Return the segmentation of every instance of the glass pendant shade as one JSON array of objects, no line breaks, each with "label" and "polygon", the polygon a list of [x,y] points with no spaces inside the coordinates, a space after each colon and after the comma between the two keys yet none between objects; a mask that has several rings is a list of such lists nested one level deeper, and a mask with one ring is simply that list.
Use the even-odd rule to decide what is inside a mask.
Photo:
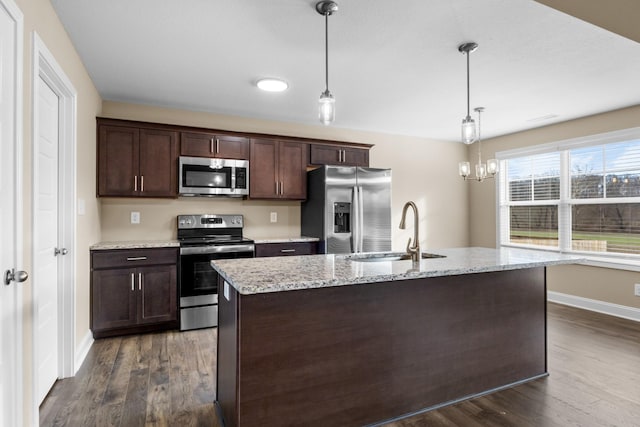
[{"label": "glass pendant shade", "polygon": [[486,165],[481,163],[482,164],[476,164],[475,169],[476,167],[476,176],[478,180],[482,180],[486,178],[487,176],[487,169]]},{"label": "glass pendant shade", "polygon": [[335,117],[335,100],[331,93],[327,90],[321,94],[319,101],[319,120],[325,125],[329,125],[334,121]]},{"label": "glass pendant shade", "polygon": [[459,175],[466,179],[470,174],[471,170],[470,165],[470,163],[465,161],[466,162],[460,162],[459,165]]},{"label": "glass pendant shade", "polygon": [[499,167],[497,159],[491,159],[487,160],[487,167],[486,169],[488,174],[493,175],[497,174],[499,170]]},{"label": "glass pendant shade", "polygon": [[462,132],[461,136],[462,140],[465,144],[471,144],[476,141],[476,130],[475,121],[468,115],[462,122],[462,126],[461,128]]}]

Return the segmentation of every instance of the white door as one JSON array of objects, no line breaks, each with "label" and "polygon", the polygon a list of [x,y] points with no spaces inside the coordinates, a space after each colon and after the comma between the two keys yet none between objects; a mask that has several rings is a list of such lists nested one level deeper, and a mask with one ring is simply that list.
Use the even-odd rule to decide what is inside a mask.
[{"label": "white door", "polygon": [[38,78],[38,95],[35,119],[37,123],[36,147],[37,153],[35,168],[36,189],[34,219],[34,252],[32,281],[37,295],[37,343],[36,347],[37,367],[37,402],[41,403],[59,376],[59,306],[58,295],[59,271],[58,264],[64,249],[57,246],[60,238],[59,225],[59,182],[58,178],[59,150],[59,98],[42,79]]},{"label": "white door", "polygon": [[20,89],[19,79],[22,42],[22,15],[13,2],[0,0],[0,202],[0,270],[2,277],[0,284],[0,427],[6,427],[19,425],[21,405],[21,367],[18,357],[21,345],[20,328],[19,280],[22,272],[17,271],[19,266],[21,246],[19,242],[21,231],[19,219],[20,207],[17,189],[19,178],[21,156],[16,154],[20,151],[19,137]]}]

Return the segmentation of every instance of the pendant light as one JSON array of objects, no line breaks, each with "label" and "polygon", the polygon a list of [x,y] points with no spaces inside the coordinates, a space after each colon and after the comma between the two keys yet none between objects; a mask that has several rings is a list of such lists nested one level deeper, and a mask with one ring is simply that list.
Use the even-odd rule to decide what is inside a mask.
[{"label": "pendant light", "polygon": [[335,99],[329,90],[328,83],[328,17],[338,11],[338,4],[332,1],[321,1],[316,4],[316,11],[325,17],[325,90],[321,95],[319,101],[319,119],[324,125],[328,125],[334,121],[335,115]]},{"label": "pendant light", "polygon": [[[482,161],[481,146],[481,114],[485,109],[482,107],[478,107],[473,110],[478,113],[478,135],[477,139],[478,143],[478,162],[475,166],[475,177],[470,179],[480,182],[484,181],[487,178],[494,178],[498,171],[498,161],[495,159],[489,159],[485,165]],[[459,162],[459,175],[465,180],[469,180],[471,173],[471,167],[469,162]]]},{"label": "pendant light", "polygon": [[470,94],[469,59],[470,53],[474,51],[478,48],[478,44],[472,42],[461,44],[458,48],[459,52],[466,54],[467,64],[467,115],[462,121],[462,129],[461,127],[462,141],[466,144],[472,144],[476,139],[476,132],[475,123],[470,114]]}]

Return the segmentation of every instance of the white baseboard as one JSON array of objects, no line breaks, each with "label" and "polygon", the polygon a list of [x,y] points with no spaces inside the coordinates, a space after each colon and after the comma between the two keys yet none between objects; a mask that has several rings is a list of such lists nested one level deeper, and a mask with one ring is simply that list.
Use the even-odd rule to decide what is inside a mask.
[{"label": "white baseboard", "polygon": [[92,334],[90,330],[88,330],[85,336],[82,340],[80,344],[77,348],[74,361],[74,375],[77,373],[85,359],[94,341]]},{"label": "white baseboard", "polygon": [[547,291],[547,301],[575,307],[614,316],[640,322],[640,309],[586,298],[551,291]]}]

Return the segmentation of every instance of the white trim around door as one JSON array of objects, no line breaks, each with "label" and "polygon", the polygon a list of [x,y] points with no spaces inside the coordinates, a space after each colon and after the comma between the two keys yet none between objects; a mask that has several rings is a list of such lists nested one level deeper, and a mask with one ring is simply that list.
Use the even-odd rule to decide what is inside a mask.
[{"label": "white trim around door", "polygon": [[[32,204],[34,213],[38,211],[37,200],[38,189],[36,177],[39,171],[37,155],[38,151],[38,122],[39,82],[44,81],[59,98],[59,128],[58,208],[60,213],[59,230],[59,245],[67,250],[67,255],[61,258],[58,286],[59,322],[58,346],[59,350],[59,378],[73,376],[77,371],[75,356],[75,297],[76,247],[76,145],[77,91],[35,30],[32,34],[33,48],[33,79],[32,94],[33,118],[32,122],[33,148],[33,179]],[[38,346],[37,330],[33,332],[33,344],[34,358],[32,356],[34,377],[33,381],[34,393],[37,389],[36,366]],[[37,325],[38,284],[36,276],[33,285],[33,324]],[[38,219],[33,215],[33,237],[38,233]],[[34,398],[33,413],[38,420],[38,402]]]},{"label": "white trim around door", "polygon": [[[5,250],[8,246],[11,253],[9,257],[15,264],[0,267],[2,273],[7,269],[23,270],[23,192],[23,71],[23,39],[24,17],[22,12],[13,0],[0,0],[0,13],[2,17],[5,44],[0,49],[0,80],[8,85],[0,84],[0,103],[3,110],[0,143],[10,156],[2,161],[13,163],[13,168],[6,168],[12,171],[11,178],[7,183],[11,200],[3,200],[4,207],[8,206],[12,219],[6,218],[8,227],[14,228],[9,235],[3,236],[8,240],[1,242]],[[13,281],[6,287],[4,281],[0,285],[4,288],[1,294],[3,306],[10,309],[3,313],[2,332],[3,341],[0,345],[2,353],[2,380],[0,410],[0,426],[20,426],[24,424],[23,408],[24,400],[23,333],[23,285]],[[9,374],[7,378],[3,377],[5,373]],[[5,74],[9,80],[4,80]]]}]

